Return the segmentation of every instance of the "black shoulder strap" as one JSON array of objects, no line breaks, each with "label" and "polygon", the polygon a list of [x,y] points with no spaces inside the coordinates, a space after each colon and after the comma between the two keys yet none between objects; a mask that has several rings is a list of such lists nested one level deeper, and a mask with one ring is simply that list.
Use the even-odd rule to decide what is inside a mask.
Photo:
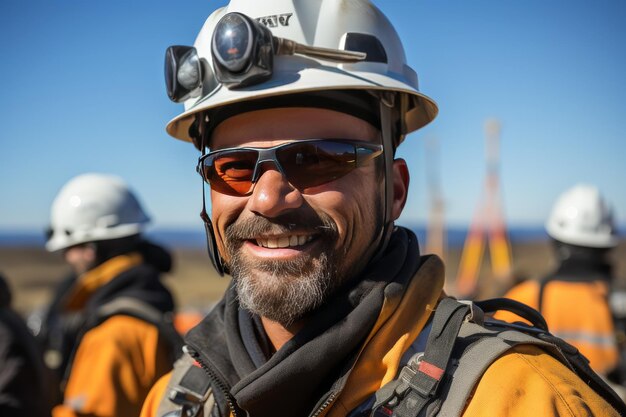
[{"label": "black shoulder strap", "polygon": [[161,399],[157,412],[157,417],[183,416],[190,417],[207,417],[216,415],[219,416],[219,410],[215,405],[215,401],[211,388],[209,375],[187,354],[183,354],[176,362],[166,389],[166,393]]},{"label": "black shoulder strap", "polygon": [[178,333],[174,326],[171,314],[164,313],[150,305],[138,299],[130,297],[118,297],[112,301],[99,306],[92,312],[83,312],[77,315],[75,319],[77,332],[76,339],[72,349],[69,353],[60,377],[62,381],[60,385],[64,386],[70,376],[76,354],[82,339],[87,332],[110,318],[117,315],[124,315],[134,317],[156,326],[159,332],[166,340],[170,348],[169,352],[172,365],[182,355],[183,339]]},{"label": "black shoulder strap", "polygon": [[395,390],[396,397],[403,400],[396,404],[392,403],[381,409],[382,415],[391,415],[399,417],[417,417],[422,411],[437,395],[438,387],[448,365],[461,324],[470,313],[471,309],[469,305],[447,298],[439,303],[434,315],[432,328],[427,341],[427,346],[422,358],[412,367],[403,368],[398,385]]},{"label": "black shoulder strap", "polygon": [[539,282],[538,295],[537,302],[537,310],[541,313],[543,312],[544,296],[546,287],[551,281],[551,276],[549,276],[542,278]]},{"label": "black shoulder strap", "polygon": [[154,325],[170,346],[170,352],[172,363],[182,354],[182,348],[184,344],[183,339],[174,327],[172,313],[165,313],[146,303],[136,298],[130,297],[118,297],[110,302],[102,305],[97,308],[96,313],[89,318],[86,328],[92,328],[103,322],[109,318],[118,315],[124,315],[134,317]]},{"label": "black shoulder strap", "polygon": [[[528,343],[537,345],[572,369],[578,376],[622,415],[626,415],[626,405],[614,391],[589,367],[588,362],[576,348],[549,333],[543,317],[535,310],[523,304],[507,299],[495,299],[483,301],[472,304],[444,298],[439,304],[434,314],[432,328],[424,353],[416,355],[401,371],[398,379],[389,383],[377,392],[372,416],[416,417],[427,414],[434,415],[446,408],[447,401],[462,406],[478,378],[464,378],[463,373],[452,379],[446,378],[444,383],[440,383],[445,375],[454,373],[458,369],[473,370],[485,368],[505,351],[519,343]],[[481,323],[480,316],[482,312],[487,313],[498,310],[509,310],[532,322],[535,327],[517,325],[500,322]],[[481,344],[481,356],[464,360],[471,349],[463,349],[463,343]],[[450,383],[457,388],[451,391]],[[459,334],[463,325],[463,337]]]},{"label": "black shoulder strap", "polygon": [[480,308],[485,313],[494,313],[501,310],[512,312],[530,322],[533,326],[546,332],[549,331],[548,325],[543,316],[536,310],[527,305],[515,300],[507,298],[494,298],[475,302],[473,303]]},{"label": "black shoulder strap", "polygon": [[187,370],[180,381],[178,385],[169,391],[168,397],[171,402],[181,407],[181,415],[192,417],[201,416],[201,412],[205,407],[205,402],[207,401],[210,390],[210,380],[204,370],[197,366],[190,366]]}]

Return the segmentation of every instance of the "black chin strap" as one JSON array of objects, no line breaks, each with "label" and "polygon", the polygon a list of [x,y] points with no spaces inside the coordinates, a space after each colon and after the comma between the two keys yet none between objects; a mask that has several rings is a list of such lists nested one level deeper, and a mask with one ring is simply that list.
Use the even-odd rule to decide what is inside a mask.
[{"label": "black chin strap", "polygon": [[382,93],[379,101],[381,129],[383,147],[384,167],[384,190],[383,213],[383,226],[377,239],[379,243],[376,251],[372,260],[373,263],[382,256],[388,244],[394,229],[392,207],[394,199],[394,175],[393,171],[394,153],[394,129],[392,113],[394,109],[394,103],[396,96],[391,93]]},{"label": "black chin strap", "polygon": [[[206,210],[206,196],[204,179],[202,179],[202,209],[200,216],[204,223],[206,236],[208,253],[212,264],[219,275],[221,276],[229,272],[225,266],[221,257],[218,249],[212,222]],[[196,122],[198,124],[200,140],[201,157],[205,155],[208,142],[208,130],[203,126],[207,126],[201,118],[205,117],[203,113],[200,113]]]}]

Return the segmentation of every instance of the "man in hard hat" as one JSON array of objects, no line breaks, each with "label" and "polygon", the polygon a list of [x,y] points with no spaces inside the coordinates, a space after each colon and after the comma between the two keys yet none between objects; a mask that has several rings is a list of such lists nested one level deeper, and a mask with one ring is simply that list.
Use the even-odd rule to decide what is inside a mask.
[{"label": "man in hard hat", "polygon": [[46,248],[51,251],[60,251],[73,271],[74,275],[63,283],[49,309],[38,337],[44,340],[46,364],[58,374],[63,402],[53,409],[53,416],[138,416],[144,399],[153,383],[171,368],[178,342],[170,320],[174,306],[171,294],[160,281],[160,274],[171,269],[171,258],[167,251],[143,238],[142,232],[149,219],[135,195],[121,178],[111,175],[89,173],[72,178],[60,191],[52,204],[51,221]]},{"label": "man in hard hat", "polygon": [[[185,112],[170,122],[166,130],[176,138],[193,143],[203,153],[196,168],[210,187],[211,214],[204,212],[210,256],[218,272],[231,274],[233,282],[216,308],[186,336],[186,352],[171,373],[156,384],[145,403],[141,416],[319,416],[416,415],[430,407],[459,407],[465,416],[506,415],[618,415],[615,410],[561,362],[536,346],[520,345],[478,373],[466,391],[451,388],[446,374],[459,327],[469,320],[468,307],[443,295],[443,266],[437,257],[420,257],[416,236],[407,229],[393,225],[406,203],[409,181],[407,163],[393,154],[408,134],[433,121],[438,109],[433,101],[418,91],[416,73],[407,65],[401,42],[387,18],[369,1],[285,0],[269,2],[235,0],[209,17],[192,48],[179,46],[167,49],[166,73],[169,98],[185,102]],[[455,401],[442,401],[448,389]],[[477,309],[471,320],[480,321]]]},{"label": "man in hard hat", "polygon": [[[540,280],[527,280],[508,291],[506,297],[520,301],[540,311],[545,318],[552,333],[561,337],[577,348],[589,359],[591,367],[602,375],[606,375],[616,367],[618,359],[613,319],[609,302],[609,292],[612,282],[612,269],[608,254],[619,243],[611,209],[596,186],[580,184],[569,189],[559,196],[545,225],[548,234],[552,240],[557,266],[555,270]],[[499,313],[498,318],[515,321],[515,317],[509,313]]]}]

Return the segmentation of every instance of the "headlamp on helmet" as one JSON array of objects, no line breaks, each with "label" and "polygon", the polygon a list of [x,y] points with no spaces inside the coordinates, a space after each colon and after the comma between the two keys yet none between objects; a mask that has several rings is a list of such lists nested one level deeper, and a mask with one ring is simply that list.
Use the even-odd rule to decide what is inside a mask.
[{"label": "headlamp on helmet", "polygon": [[175,102],[180,102],[192,98],[200,96],[202,89],[203,67],[197,53],[196,48],[187,46],[171,46],[166,50],[165,69],[165,75],[167,91],[169,98]]},{"label": "headlamp on helmet", "polygon": [[[274,55],[291,55],[298,54],[320,59],[341,62],[358,62],[366,59],[367,53],[303,45],[291,40],[273,36],[269,29],[257,21],[241,13],[232,12],[223,16],[215,27],[211,42],[211,47],[214,75],[217,81],[232,90],[261,83],[272,77]],[[168,95],[175,103],[201,95],[204,71],[210,70],[199,60],[196,48],[185,46],[172,46],[166,50],[165,72]]]}]

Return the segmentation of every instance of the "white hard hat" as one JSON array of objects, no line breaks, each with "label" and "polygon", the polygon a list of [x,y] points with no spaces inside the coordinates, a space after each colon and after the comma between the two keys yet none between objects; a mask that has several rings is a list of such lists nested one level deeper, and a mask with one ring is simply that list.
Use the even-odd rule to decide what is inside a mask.
[{"label": "white hard hat", "polygon": [[[438,111],[435,102],[418,91],[417,73],[407,65],[403,46],[393,26],[377,7],[368,0],[275,0],[270,2],[253,0],[231,0],[228,6],[217,10],[209,16],[194,44],[198,57],[193,59],[202,63],[202,70],[182,71],[172,76],[180,83],[185,84],[188,75],[203,74],[201,86],[182,98],[186,99],[184,112],[168,123],[167,130],[170,135],[186,141],[192,141],[189,131],[197,113],[257,99],[309,92],[348,90],[395,92],[403,95],[400,126],[400,134],[404,135],[422,127],[434,119]],[[290,40],[309,47],[367,52],[366,59],[355,63],[338,62],[309,55],[277,55],[273,57],[272,77],[258,84],[236,88],[230,88],[218,82],[215,76],[215,66],[212,53],[212,40],[215,27],[223,16],[233,12],[241,13],[268,27],[272,36]]]},{"label": "white hard hat", "polygon": [[121,178],[111,175],[90,173],[77,176],[64,185],[54,200],[51,210],[51,221],[48,240],[45,248],[50,251],[56,251],[78,244],[96,241],[120,238],[138,234],[150,220],[142,208],[138,200]]},{"label": "white hard hat", "polygon": [[562,242],[580,246],[602,248],[616,247],[618,240],[614,224],[612,211],[596,187],[588,185],[579,184],[563,193],[558,199],[553,208],[551,215],[546,223],[546,230],[551,237]]}]

